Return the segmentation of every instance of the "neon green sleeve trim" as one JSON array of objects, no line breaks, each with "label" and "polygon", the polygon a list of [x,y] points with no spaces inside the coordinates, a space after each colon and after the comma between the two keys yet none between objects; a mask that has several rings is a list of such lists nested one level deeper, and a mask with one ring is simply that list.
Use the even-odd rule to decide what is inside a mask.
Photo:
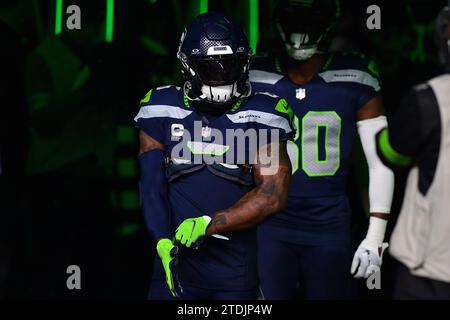
[{"label": "neon green sleeve trim", "polygon": [[395,165],[402,166],[409,166],[413,163],[413,158],[409,156],[401,154],[395,150],[391,145],[389,141],[389,133],[387,128],[382,130],[382,131],[379,137],[379,145],[381,153],[385,157],[387,161]]},{"label": "neon green sleeve trim", "polygon": [[153,89],[151,89],[145,96],[142,100],[141,98],[140,104],[144,104],[149,102],[153,91]]}]

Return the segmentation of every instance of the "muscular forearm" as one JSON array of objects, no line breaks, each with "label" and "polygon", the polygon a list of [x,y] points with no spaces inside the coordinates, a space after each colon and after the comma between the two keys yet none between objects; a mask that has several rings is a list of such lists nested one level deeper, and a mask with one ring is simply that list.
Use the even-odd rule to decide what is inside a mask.
[{"label": "muscular forearm", "polygon": [[269,178],[265,177],[266,181],[262,184],[256,187],[245,195],[233,206],[225,210],[216,212],[212,217],[212,220],[208,227],[207,232],[208,235],[220,233],[224,232],[249,228],[258,224],[271,215],[283,209],[286,204],[287,200],[291,177],[291,172],[290,163],[282,163],[279,168],[278,173],[274,176]]},{"label": "muscular forearm", "polygon": [[284,207],[284,201],[277,199],[273,196],[266,195],[258,188],[248,193],[237,203],[231,208],[218,212],[213,215],[212,220],[207,230],[207,235],[229,231],[245,229],[256,225],[272,214],[280,210]]}]

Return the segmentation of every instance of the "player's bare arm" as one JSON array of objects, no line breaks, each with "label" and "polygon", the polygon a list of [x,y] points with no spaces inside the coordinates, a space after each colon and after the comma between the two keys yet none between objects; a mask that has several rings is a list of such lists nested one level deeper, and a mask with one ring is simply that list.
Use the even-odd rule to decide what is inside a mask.
[{"label": "player's bare arm", "polygon": [[148,152],[155,149],[159,149],[164,150],[164,145],[163,145],[152,138],[146,134],[141,130],[140,129],[139,136],[140,146],[138,156],[142,155],[143,153]]},{"label": "player's bare arm", "polygon": [[277,173],[273,175],[267,175],[261,174],[265,167],[259,163],[254,166],[254,174],[255,188],[246,194],[232,207],[216,213],[212,216],[212,220],[207,229],[207,235],[248,228],[256,225],[264,220],[271,215],[283,209],[286,204],[291,178],[291,164],[286,149],[286,142],[283,142],[278,145],[279,151],[279,161]]},{"label": "player's bare arm", "polygon": [[381,94],[377,94],[376,96],[371,99],[363,106],[358,110],[357,115],[357,121],[361,121],[369,119],[372,119],[381,116],[385,114],[383,104],[382,96]]}]

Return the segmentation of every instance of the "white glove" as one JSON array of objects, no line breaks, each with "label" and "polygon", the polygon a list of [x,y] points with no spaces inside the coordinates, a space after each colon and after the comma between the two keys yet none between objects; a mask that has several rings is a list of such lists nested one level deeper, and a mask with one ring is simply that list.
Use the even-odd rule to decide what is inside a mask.
[{"label": "white glove", "polygon": [[389,246],[387,242],[382,243],[379,247],[374,241],[369,241],[366,237],[361,243],[355,253],[353,259],[351,267],[351,274],[356,278],[367,278],[373,273],[379,270],[381,266],[382,262],[382,257],[385,250]]},{"label": "white glove", "polygon": [[350,272],[354,275],[355,278],[368,278],[372,273],[377,271],[380,269],[382,262],[382,257],[384,252],[388,246],[389,243],[383,242],[387,224],[387,220],[372,216],[369,221],[369,225],[366,237],[361,243],[355,253],[353,259]]}]

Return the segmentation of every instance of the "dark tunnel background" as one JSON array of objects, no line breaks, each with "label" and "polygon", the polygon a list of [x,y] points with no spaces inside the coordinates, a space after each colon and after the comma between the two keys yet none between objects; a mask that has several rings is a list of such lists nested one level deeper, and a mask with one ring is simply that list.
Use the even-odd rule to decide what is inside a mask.
[{"label": "dark tunnel background", "polygon": [[[137,131],[133,126],[133,118],[137,111],[139,101],[151,87],[181,83],[176,51],[182,30],[197,14],[206,10],[223,11],[243,24],[253,48],[258,40],[256,54],[266,51],[274,33],[270,22],[275,1],[255,0],[132,0],[1,0],[0,5],[1,69],[0,104],[0,298],[56,299],[103,298],[145,299],[151,274],[154,245],[148,237],[139,208],[137,188],[138,170],[136,158],[138,147]],[[433,39],[434,18],[446,1],[405,0],[390,1],[342,0],[342,17],[332,46],[333,50],[360,51],[374,58],[380,69],[385,107],[389,115],[410,87],[439,73],[439,66]],[[366,230],[367,172],[361,147],[356,142],[353,163],[348,188],[353,210],[354,242],[358,243]],[[365,299],[389,298],[392,262],[387,256],[383,268],[383,290],[371,292],[361,284],[357,297]],[[79,265],[82,271],[82,290],[68,290],[66,286],[66,267],[73,264]],[[381,30],[368,30],[366,26],[366,7],[375,3],[381,7]],[[70,5],[78,5],[81,10],[81,30],[67,30],[65,9]],[[400,206],[402,183],[397,183],[391,230]]]}]

